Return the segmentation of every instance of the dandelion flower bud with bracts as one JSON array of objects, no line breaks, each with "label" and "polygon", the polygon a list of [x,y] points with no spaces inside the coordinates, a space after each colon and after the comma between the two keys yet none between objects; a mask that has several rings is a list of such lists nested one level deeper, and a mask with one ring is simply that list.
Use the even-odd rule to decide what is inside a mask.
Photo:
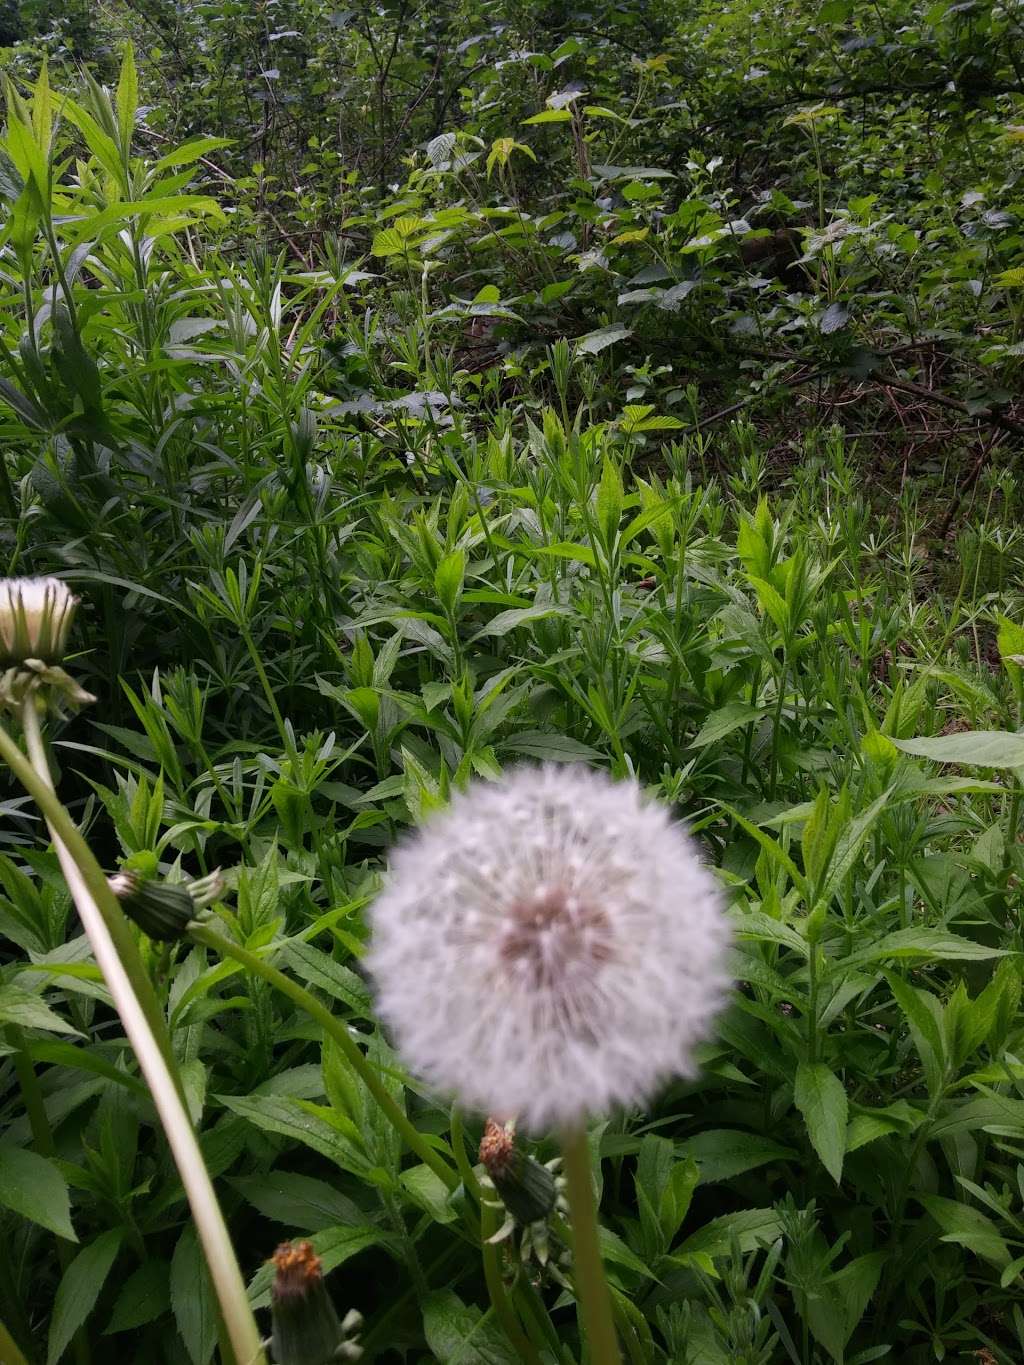
[{"label": "dandelion flower bud with bracts", "polygon": [[174,883],[145,878],[135,870],[123,870],[108,879],[108,885],[120,902],[125,914],[139,925],[148,936],[159,941],[171,942],[184,937],[188,925],[204,909],[223,893],[224,885],[219,869],[201,879],[188,883]]},{"label": "dandelion flower bud with bracts", "polygon": [[0,579],[0,659],[7,664],[21,664],[29,660],[37,660],[47,664],[57,664],[63,659],[68,635],[79,601],[61,580],[54,577]]},{"label": "dandelion flower bud with bracts", "polygon": [[330,1362],[359,1359],[363,1352],[353,1337],[362,1324],[362,1316],[353,1310],[340,1321],[323,1282],[321,1263],[309,1241],[281,1244],[271,1259],[275,1269],[271,1298],[273,1328],[271,1344],[275,1365],[326,1365]]},{"label": "dandelion flower bud with bracts", "polygon": [[643,1102],[665,1079],[694,1070],[693,1048],[707,1037],[729,988],[727,923],[715,880],[700,861],[687,835],[633,782],[616,782],[581,767],[524,768],[461,794],[394,854],[391,882],[373,906],[370,964],[380,1008],[409,1067],[468,1108],[517,1118],[530,1130],[577,1127],[588,1115]]}]

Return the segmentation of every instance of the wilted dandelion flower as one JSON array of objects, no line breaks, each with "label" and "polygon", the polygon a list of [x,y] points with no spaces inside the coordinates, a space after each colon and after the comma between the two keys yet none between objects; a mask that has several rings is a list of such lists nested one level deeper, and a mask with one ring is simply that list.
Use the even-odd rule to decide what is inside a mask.
[{"label": "wilted dandelion flower", "polygon": [[416,1073],[469,1108],[519,1119],[527,1128],[573,1127],[591,1113],[641,1102],[669,1077],[693,1072],[693,1047],[707,1036],[728,988],[726,919],[713,876],[701,864],[686,834],[632,782],[616,782],[581,767],[524,768],[461,794],[394,855],[391,882],[373,907],[373,942],[369,958],[382,1016],[393,1030],[399,1050]]},{"label": "wilted dandelion flower", "polygon": [[0,657],[4,663],[22,663],[29,659],[51,664],[59,663],[63,659],[68,633],[79,601],[61,580],[54,577],[0,579]]}]

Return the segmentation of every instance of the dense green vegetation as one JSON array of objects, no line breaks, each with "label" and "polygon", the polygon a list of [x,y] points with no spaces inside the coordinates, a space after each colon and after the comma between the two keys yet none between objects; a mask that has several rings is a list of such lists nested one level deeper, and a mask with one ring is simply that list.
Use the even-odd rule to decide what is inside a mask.
[{"label": "dense green vegetation", "polygon": [[[0,5],[7,112],[0,156],[0,545],[5,575],[58,574],[82,597],[67,671],[99,701],[44,721],[60,793],[102,864],[178,880],[224,870],[218,931],[326,1003],[457,1187],[397,1137],[343,1049],[296,1000],[207,944],[134,938],[168,1024],[191,1115],[267,1336],[268,1257],[284,1238],[311,1236],[339,1312],[361,1311],[364,1359],[503,1365],[521,1359],[481,1250],[476,1155],[484,1115],[455,1115],[406,1074],[378,1028],[360,963],[389,848],[460,786],[526,760],[589,764],[639,781],[694,830],[730,897],[738,988],[697,1078],[670,1086],[647,1111],[611,1114],[590,1132],[618,1329],[629,1365],[851,1365],[1024,1360],[1024,1023],[1020,1011],[1024,653],[1020,462],[1024,418],[1024,11],[1010,0],[609,3],[324,4],[317,0]],[[0,1360],[91,1361],[230,1363],[185,1197],[145,1086],[31,800],[5,777],[0,863]],[[560,1214],[546,1265],[505,1241],[498,1260],[514,1319],[544,1365],[585,1359]]]}]

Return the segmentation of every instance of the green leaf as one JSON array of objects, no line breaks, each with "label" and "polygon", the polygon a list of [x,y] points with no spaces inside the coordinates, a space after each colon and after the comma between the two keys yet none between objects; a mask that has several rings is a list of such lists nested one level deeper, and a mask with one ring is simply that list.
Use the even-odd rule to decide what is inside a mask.
[{"label": "green leaf", "polygon": [[599,751],[590,746],[568,736],[535,731],[524,731],[510,737],[501,744],[502,749],[540,760],[565,762],[586,761],[598,761],[603,757]]},{"label": "green leaf", "polygon": [[886,978],[895,999],[906,1019],[924,1071],[929,1092],[933,1095],[937,1093],[945,1068],[945,1050],[941,1020],[941,1006],[934,996],[911,986],[896,973],[887,973]]},{"label": "green leaf", "polygon": [[170,1274],[170,1301],[178,1328],[193,1365],[207,1365],[213,1354],[217,1340],[216,1302],[210,1276],[193,1227],[189,1224],[178,1239],[173,1255]]},{"label": "green leaf", "polygon": [[518,1355],[489,1315],[485,1317],[477,1307],[465,1305],[452,1290],[427,1295],[423,1302],[423,1317],[424,1331],[429,1348],[440,1365],[521,1365]]},{"label": "green leaf", "polygon": [[943,1233],[941,1240],[963,1246],[979,1257],[1001,1268],[1009,1264],[1012,1254],[994,1222],[979,1210],[961,1202],[935,1195],[916,1195],[919,1200],[939,1225]]},{"label": "green leaf", "polygon": [[754,1208],[724,1215],[712,1220],[690,1236],[682,1243],[673,1259],[696,1256],[713,1257],[728,1254],[734,1236],[738,1239],[741,1251],[745,1253],[770,1243],[783,1233],[782,1221],[775,1208]]},{"label": "green leaf", "polygon": [[116,1301],[108,1324],[104,1331],[104,1335],[133,1330],[154,1320],[170,1308],[170,1268],[166,1261],[159,1259],[151,1259],[146,1261],[133,1272],[125,1283]]},{"label": "green leaf", "polygon": [[731,702],[707,715],[697,735],[690,743],[690,748],[700,748],[717,743],[734,731],[759,719],[766,714],[769,708],[756,706],[743,702]]},{"label": "green leaf", "polygon": [[31,1151],[9,1144],[0,1144],[0,1204],[68,1240],[78,1241],[70,1220],[70,1203],[67,1183],[54,1162]]},{"label": "green leaf", "polygon": [[304,1232],[315,1232],[345,1224],[362,1224],[366,1215],[355,1203],[329,1183],[297,1172],[272,1171],[264,1175],[235,1177],[228,1181],[250,1204],[266,1217],[287,1227]]},{"label": "green leaf", "polygon": [[656,1278],[648,1267],[626,1244],[614,1231],[602,1224],[599,1228],[599,1237],[602,1259],[607,1262],[618,1265],[646,1279]]},{"label": "green leaf", "polygon": [[14,985],[0,986],[0,1024],[13,1024],[23,1028],[31,1028],[81,1036],[77,1030],[60,1016],[36,993]]},{"label": "green leaf", "polygon": [[848,1103],[845,1088],[825,1063],[800,1062],[797,1069],[794,1091],[794,1101],[803,1117],[812,1146],[837,1184],[840,1182],[845,1151],[848,1113]]},{"label": "green leaf", "polygon": [[450,1204],[448,1188],[436,1173],[423,1163],[403,1171],[400,1178],[401,1184],[416,1204],[431,1216],[434,1222],[442,1225],[453,1222],[458,1215],[457,1210]]},{"label": "green leaf", "polygon": [[869,961],[881,961],[889,959],[906,960],[915,958],[957,960],[983,960],[1006,955],[1004,950],[986,946],[944,930],[911,927],[892,932],[876,942],[844,959],[844,966]]},{"label": "green leaf", "polygon": [[679,1154],[693,1158],[699,1164],[701,1184],[712,1183],[729,1179],[746,1171],[773,1162],[784,1160],[799,1161],[798,1152],[759,1134],[730,1129],[710,1129],[702,1132],[680,1143],[677,1149]]},{"label": "green leaf", "polygon": [[571,111],[567,108],[560,109],[548,109],[521,121],[525,125],[536,125],[570,121],[572,117]]},{"label": "green leaf", "polygon": [[264,1131],[279,1134],[313,1149],[345,1169],[361,1175],[366,1174],[367,1164],[365,1156],[352,1140],[308,1105],[289,1097],[252,1095],[247,1097],[220,1095],[219,1099],[229,1109]]},{"label": "green leaf", "polygon": [[466,555],[464,550],[456,549],[450,553],[439,563],[435,572],[435,588],[438,599],[447,614],[453,616],[462,592],[466,568]]},{"label": "green leaf", "polygon": [[857,1258],[825,1279],[819,1294],[810,1299],[808,1318],[814,1336],[828,1350],[836,1365],[844,1365],[846,1345],[862,1318],[876,1287],[887,1258],[887,1252],[876,1251]]},{"label": "green leaf", "polygon": [[47,1348],[47,1365],[56,1365],[76,1332],[92,1312],[119,1250],[124,1234],[122,1229],[111,1229],[102,1233],[84,1247],[69,1265],[60,1282],[54,1302]]},{"label": "green leaf", "polygon": [[577,339],[576,346],[578,354],[590,355],[599,353],[611,345],[632,335],[632,329],[619,324],[612,324],[589,333]]},{"label": "green leaf", "polygon": [[1004,769],[1024,767],[1024,734],[992,730],[979,730],[929,738],[893,739],[892,744],[905,753],[939,762]]},{"label": "green leaf", "polygon": [[134,130],[136,112],[138,105],[138,83],[133,46],[129,41],[125,46],[116,96],[117,113],[122,146],[126,153],[129,151]]},{"label": "green leaf", "polygon": [[337,962],[326,953],[299,939],[289,939],[283,954],[297,976],[310,985],[321,990],[347,1006],[361,1017],[371,1017],[371,996],[364,980],[347,966]]},{"label": "green leaf", "polygon": [[621,476],[615,462],[607,454],[604,459],[601,478],[596,492],[596,508],[597,518],[605,547],[610,552],[615,542],[621,520],[623,500],[623,488]]},{"label": "green leaf", "polygon": [[503,636],[525,624],[535,621],[561,615],[573,615],[573,609],[566,606],[550,604],[519,608],[513,608],[496,614],[492,620],[470,637],[470,643],[482,638]]}]

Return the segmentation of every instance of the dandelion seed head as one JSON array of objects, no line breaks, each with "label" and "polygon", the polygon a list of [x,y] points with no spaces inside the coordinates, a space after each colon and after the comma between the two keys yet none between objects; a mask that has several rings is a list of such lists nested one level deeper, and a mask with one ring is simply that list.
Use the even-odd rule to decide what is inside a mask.
[{"label": "dandelion seed head", "polygon": [[728,932],[719,891],[686,834],[633,782],[616,782],[580,766],[524,768],[460,794],[393,855],[391,880],[372,908],[373,941],[369,958],[381,1013],[409,1067],[430,1084],[472,1110],[517,1118],[532,1131],[575,1124],[589,1114],[641,1103],[670,1076],[693,1074],[693,1047],[707,1037],[730,985],[727,966]]}]

